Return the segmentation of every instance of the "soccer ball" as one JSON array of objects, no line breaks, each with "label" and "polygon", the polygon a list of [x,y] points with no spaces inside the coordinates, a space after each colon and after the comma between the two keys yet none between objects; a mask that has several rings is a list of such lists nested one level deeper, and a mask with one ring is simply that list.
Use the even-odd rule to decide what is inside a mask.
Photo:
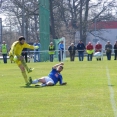
[{"label": "soccer ball", "polygon": [[99,58],[100,58],[104,55],[100,52],[96,52],[95,54],[94,52],[94,57]]}]

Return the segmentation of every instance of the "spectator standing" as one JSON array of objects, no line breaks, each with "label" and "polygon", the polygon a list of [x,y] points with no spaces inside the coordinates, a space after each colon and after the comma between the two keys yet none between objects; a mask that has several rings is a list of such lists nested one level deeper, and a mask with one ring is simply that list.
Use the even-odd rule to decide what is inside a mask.
[{"label": "spectator standing", "polygon": [[68,49],[70,56],[70,61],[74,61],[75,56],[76,48],[74,45],[74,43],[70,43],[72,44],[68,47]]},{"label": "spectator standing", "polygon": [[62,61],[63,61],[64,48],[64,46],[63,41],[60,41],[59,45],[58,49],[59,47],[59,54],[58,52],[59,62]]},{"label": "spectator standing", "polygon": [[27,64],[27,48],[24,48],[21,54],[24,58]]},{"label": "spectator standing", "polygon": [[79,61],[83,61],[84,57],[85,46],[83,42],[81,41],[83,40],[80,40],[77,46],[78,53]]},{"label": "spectator standing", "polygon": [[87,59],[88,61],[92,61],[93,53],[94,52],[94,48],[91,42],[90,41],[86,47],[86,49],[88,56],[87,54]]},{"label": "spectator standing", "polygon": [[51,62],[53,62],[53,59],[55,51],[55,47],[53,43],[54,42],[50,42],[49,49],[50,61]]},{"label": "spectator standing", "polygon": [[4,40],[1,46],[1,50],[3,58],[3,61],[6,65],[7,61],[7,55],[8,49],[7,45],[5,41]]},{"label": "spectator standing", "polygon": [[34,50],[34,62],[40,62],[40,51],[41,45],[37,39],[33,45],[36,46],[40,47],[39,48]]},{"label": "spectator standing", "polygon": [[114,56],[114,60],[117,60],[117,40],[114,45],[114,51],[115,55]]},{"label": "spectator standing", "polygon": [[[102,44],[98,41],[96,45],[95,46],[95,52],[102,52]],[[100,60],[101,62],[101,57],[99,57],[98,56],[97,61]]]},{"label": "spectator standing", "polygon": [[107,45],[106,43],[105,48],[107,59],[107,60],[111,60],[112,47],[111,43],[109,42],[111,41],[107,41]]}]

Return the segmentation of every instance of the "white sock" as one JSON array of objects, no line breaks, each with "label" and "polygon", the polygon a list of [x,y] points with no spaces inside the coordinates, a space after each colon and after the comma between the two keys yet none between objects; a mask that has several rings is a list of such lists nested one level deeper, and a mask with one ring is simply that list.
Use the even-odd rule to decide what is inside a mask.
[{"label": "white sock", "polygon": [[37,84],[39,82],[38,79],[36,79],[32,81],[32,84]]},{"label": "white sock", "polygon": [[47,85],[45,84],[41,84],[42,85],[39,85],[43,87]]}]

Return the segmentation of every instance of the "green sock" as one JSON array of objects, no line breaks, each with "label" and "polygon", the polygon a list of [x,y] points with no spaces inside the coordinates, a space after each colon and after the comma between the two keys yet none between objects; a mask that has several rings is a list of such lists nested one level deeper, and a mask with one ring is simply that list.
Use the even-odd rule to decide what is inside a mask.
[{"label": "green sock", "polygon": [[26,72],[24,72],[26,71],[22,72],[22,74],[26,83],[28,83],[28,80]]},{"label": "green sock", "polygon": [[23,60],[21,61],[23,65],[27,71],[28,73],[29,71],[29,69],[25,61]]}]

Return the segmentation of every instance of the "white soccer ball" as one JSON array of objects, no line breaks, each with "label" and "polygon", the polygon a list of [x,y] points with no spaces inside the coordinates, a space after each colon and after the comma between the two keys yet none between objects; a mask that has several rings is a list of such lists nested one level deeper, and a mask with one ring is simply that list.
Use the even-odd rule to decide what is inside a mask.
[{"label": "white soccer ball", "polygon": [[96,52],[95,54],[94,52],[94,57],[99,58],[100,58],[104,55],[100,52]]}]

